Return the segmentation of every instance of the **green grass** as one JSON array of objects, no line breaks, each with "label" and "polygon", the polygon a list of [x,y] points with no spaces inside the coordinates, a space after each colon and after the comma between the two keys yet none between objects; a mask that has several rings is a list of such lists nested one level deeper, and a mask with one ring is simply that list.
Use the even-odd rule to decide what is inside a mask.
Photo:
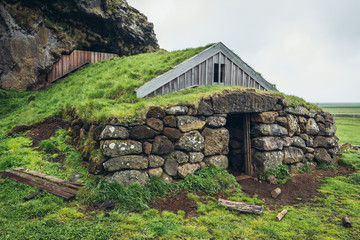
[{"label": "green grass", "polygon": [[337,128],[336,135],[339,139],[340,144],[341,143],[346,143],[348,142],[354,145],[360,145],[360,118],[335,118],[335,120]]},{"label": "green grass", "polygon": [[[177,104],[189,104],[196,105],[202,97],[211,95],[228,89],[232,90],[242,88],[238,86],[210,86],[188,89],[162,96],[158,96],[147,99],[137,98],[134,90],[155,77],[168,71],[185,60],[209,47],[209,46],[170,52],[161,51],[127,57],[115,58],[88,65],[71,74],[66,78],[58,81],[46,90],[30,92],[0,90],[0,133],[4,133],[17,124],[33,124],[52,116],[60,116],[64,111],[73,110],[86,122],[98,121],[103,123],[111,117],[116,117],[121,122],[128,122],[140,119],[144,117],[149,106],[155,105],[164,107]],[[303,106],[308,108],[319,109],[316,105],[311,104],[295,96],[287,96],[281,93],[273,92],[287,98],[291,106]],[[266,94],[270,92],[257,91]]]},{"label": "green grass", "polygon": [[[320,196],[310,203],[284,206],[289,212],[281,222],[276,221],[275,216],[283,209],[273,210],[265,209],[262,215],[241,214],[218,205],[217,198],[206,195],[197,196],[191,192],[215,193],[219,191],[228,192],[230,200],[259,205],[264,205],[263,201],[255,196],[251,197],[243,193],[240,186],[236,184],[233,177],[224,170],[210,167],[193,175],[178,183],[168,184],[157,178],[152,178],[150,184],[145,187],[138,186],[124,187],[117,184],[108,184],[103,181],[88,178],[83,161],[73,147],[66,144],[66,132],[60,129],[49,141],[67,157],[63,165],[46,161],[50,154],[31,147],[31,141],[22,134],[12,137],[1,137],[0,142],[0,170],[22,166],[66,179],[76,172],[83,173],[82,181],[86,182],[86,186],[75,200],[69,202],[45,192],[27,202],[22,198],[38,190],[8,179],[0,182],[0,239],[145,239],[154,238],[173,239],[178,237],[199,239],[230,239],[238,237],[245,239],[355,239],[360,235],[360,184],[359,171],[348,177],[327,178],[319,190]],[[176,214],[165,211],[161,213],[154,209],[149,208],[151,202],[164,195],[175,193],[182,188],[189,192],[188,197],[195,201],[199,217],[185,218],[185,213],[180,210]],[[354,151],[344,152],[340,161],[344,166],[360,168],[360,153]],[[90,208],[85,204],[98,203],[106,200],[116,201],[116,208],[107,214],[100,210]],[[341,224],[341,219],[344,215],[348,217],[353,225],[353,229],[346,229]]]},{"label": "green grass", "polygon": [[[208,168],[188,177],[182,182],[169,185],[157,178],[152,178],[150,184],[145,187],[138,186],[124,187],[117,184],[109,184],[97,179],[90,179],[87,173],[87,165],[73,147],[66,143],[67,136],[64,130],[57,131],[55,136],[47,140],[43,140],[38,148],[33,148],[31,140],[23,133],[10,137],[4,135],[13,125],[21,123],[34,123],[55,115],[60,115],[65,110],[74,109],[86,121],[103,121],[112,116],[126,122],[142,117],[151,105],[167,106],[180,103],[194,104],[202,97],[227,89],[233,90],[240,87],[210,86],[184,90],[179,92],[147,99],[137,99],[134,92],[135,88],[204,49],[200,48],[171,52],[160,52],[108,60],[87,66],[44,91],[34,92],[0,91],[0,170],[24,167],[65,179],[78,172],[83,175],[81,181],[87,184],[75,200],[67,202],[46,192],[42,193],[27,203],[22,198],[38,190],[8,179],[0,182],[0,239],[144,239],[155,238],[172,239],[176,238],[229,239],[238,237],[244,239],[356,239],[360,234],[360,195],[359,172],[348,177],[327,178],[319,191],[322,195],[310,203],[293,206],[283,206],[290,211],[280,223],[274,218],[281,209],[274,211],[267,209],[259,216],[244,214],[225,209],[217,204],[217,199],[206,195],[200,197],[189,192],[198,192],[210,194],[223,191],[229,194],[229,200],[245,202],[251,204],[263,205],[265,203],[255,195],[251,197],[243,193],[234,180],[233,176],[220,169]],[[197,211],[201,216],[188,219],[183,211],[172,213],[165,211],[161,213],[149,207],[151,202],[164,195],[176,193],[180,188],[189,191],[188,197],[195,200]],[[342,141],[360,145],[358,119],[337,118],[338,135]],[[360,169],[360,152],[349,151],[343,153],[340,163],[345,166]],[[106,200],[116,201],[116,208],[107,214],[97,209],[91,209],[86,204],[98,204]],[[284,95],[292,107],[301,106],[315,109],[319,108],[297,97]],[[353,229],[345,229],[341,224],[342,216],[348,216],[353,225]],[[65,155],[64,163],[47,161],[57,157],[53,150]]]},{"label": "green grass", "polygon": [[147,101],[144,99],[137,99],[134,90],[155,77],[166,72],[185,60],[209,47],[209,45],[200,48],[169,52],[161,51],[133,56],[128,57],[114,58],[85,66],[66,78],[59,81],[45,91],[29,92],[0,90],[0,129],[6,129],[18,123],[33,123],[55,115],[60,115],[63,110],[76,109],[76,112],[84,119],[89,121],[96,120],[105,120],[112,116],[120,116],[124,119],[136,117],[136,111],[132,110],[141,109],[147,106]]}]

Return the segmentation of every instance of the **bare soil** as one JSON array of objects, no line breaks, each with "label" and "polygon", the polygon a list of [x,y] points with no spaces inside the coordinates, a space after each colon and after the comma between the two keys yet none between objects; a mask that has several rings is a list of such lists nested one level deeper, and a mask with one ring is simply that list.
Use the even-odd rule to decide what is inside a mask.
[{"label": "bare soil", "polygon": [[60,129],[58,128],[66,129],[67,125],[61,118],[57,117],[52,117],[39,124],[34,126],[33,128],[26,136],[31,138],[33,142],[32,148],[33,147],[35,147],[39,145],[40,141],[47,139],[55,135],[56,130]]},{"label": "bare soil", "polygon": [[[307,173],[299,174],[292,177],[292,182],[288,182],[282,185],[280,184],[273,185],[265,181],[260,181],[253,178],[244,179],[237,182],[242,186],[242,191],[252,197],[256,194],[259,199],[263,200],[266,208],[271,209],[277,209],[283,206],[309,202],[316,197],[322,195],[317,192],[322,183],[318,180],[326,178],[324,177],[347,176],[355,170],[339,167],[337,173],[330,170],[323,170],[317,169],[314,171]],[[179,193],[173,196],[165,197],[153,203],[151,207],[156,209],[160,212],[164,211],[164,210],[176,213],[179,210],[183,210],[186,214],[186,218],[196,217],[200,215],[200,214],[196,212],[197,208],[196,203],[187,197],[187,193],[181,190]],[[275,199],[271,197],[271,191],[278,187],[281,189],[282,193]],[[211,196],[216,199],[221,198],[225,198],[229,197],[223,193],[219,193]],[[201,198],[202,203],[208,201],[203,198]],[[198,194],[199,196],[203,196],[205,194]]]},{"label": "bare soil", "polygon": [[[62,120],[61,118],[57,117],[52,117],[39,124],[35,125],[32,129],[26,136],[32,139],[33,144],[32,147],[37,147],[42,140],[46,140],[55,135],[55,132],[59,129],[65,129],[68,127],[67,123]],[[65,158],[65,155],[61,154],[56,148],[54,151],[46,152],[52,155],[54,154],[58,154],[59,155],[55,158],[50,158],[47,160],[54,162],[63,162]]]}]

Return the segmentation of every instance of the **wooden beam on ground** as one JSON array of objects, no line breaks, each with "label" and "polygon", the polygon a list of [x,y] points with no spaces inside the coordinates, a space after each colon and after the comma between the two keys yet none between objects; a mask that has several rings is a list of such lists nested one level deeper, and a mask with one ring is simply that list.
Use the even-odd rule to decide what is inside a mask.
[{"label": "wooden beam on ground", "polygon": [[231,209],[246,213],[250,213],[261,214],[263,209],[263,207],[262,206],[252,205],[244,203],[232,201],[227,200],[223,199],[218,199],[218,204],[224,206],[225,206]]},{"label": "wooden beam on ground", "polygon": [[59,178],[45,174],[31,170],[23,168],[16,168],[15,171],[17,171],[30,174],[34,176],[35,176],[57,183],[59,183],[65,186],[76,189],[81,189],[81,186],[85,185],[80,183],[69,182]]},{"label": "wooden beam on ground", "polygon": [[1,172],[0,173],[1,176],[9,178],[18,182],[26,184],[33,187],[37,187],[38,188],[46,191],[52,194],[63,198],[67,200],[71,199],[72,198],[77,194],[77,190],[68,187],[62,186],[40,178],[26,174],[26,173],[17,172],[12,170],[10,170]]},{"label": "wooden beam on ground", "polygon": [[24,199],[26,201],[30,200],[37,196],[38,195],[43,191],[41,190],[40,190],[36,192],[31,194],[32,195],[25,196]]},{"label": "wooden beam on ground", "polygon": [[285,209],[281,211],[276,217],[277,220],[280,221],[281,221],[284,216],[288,213],[287,209]]}]

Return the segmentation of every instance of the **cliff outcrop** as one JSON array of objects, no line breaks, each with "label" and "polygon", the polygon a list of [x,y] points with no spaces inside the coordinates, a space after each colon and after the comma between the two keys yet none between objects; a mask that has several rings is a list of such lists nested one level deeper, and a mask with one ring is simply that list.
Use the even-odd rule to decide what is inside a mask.
[{"label": "cliff outcrop", "polygon": [[158,46],[152,23],[147,22],[147,18],[137,10],[128,5],[125,0],[56,0],[52,1],[28,0],[2,0],[0,6],[0,88],[6,89],[29,90],[46,80],[46,75],[61,54],[68,53],[75,49],[115,53],[121,56],[156,51]]}]

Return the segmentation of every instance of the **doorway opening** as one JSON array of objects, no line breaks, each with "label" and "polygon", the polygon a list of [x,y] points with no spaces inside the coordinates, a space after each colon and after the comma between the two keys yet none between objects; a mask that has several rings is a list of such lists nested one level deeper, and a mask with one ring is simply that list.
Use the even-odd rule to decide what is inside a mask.
[{"label": "doorway opening", "polygon": [[236,176],[246,175],[247,176],[252,176],[251,153],[250,125],[250,119],[249,114],[240,113],[242,114],[229,114],[227,118],[227,122],[226,127],[228,129],[230,137],[229,146],[229,152],[228,156],[229,162],[229,172]]}]

